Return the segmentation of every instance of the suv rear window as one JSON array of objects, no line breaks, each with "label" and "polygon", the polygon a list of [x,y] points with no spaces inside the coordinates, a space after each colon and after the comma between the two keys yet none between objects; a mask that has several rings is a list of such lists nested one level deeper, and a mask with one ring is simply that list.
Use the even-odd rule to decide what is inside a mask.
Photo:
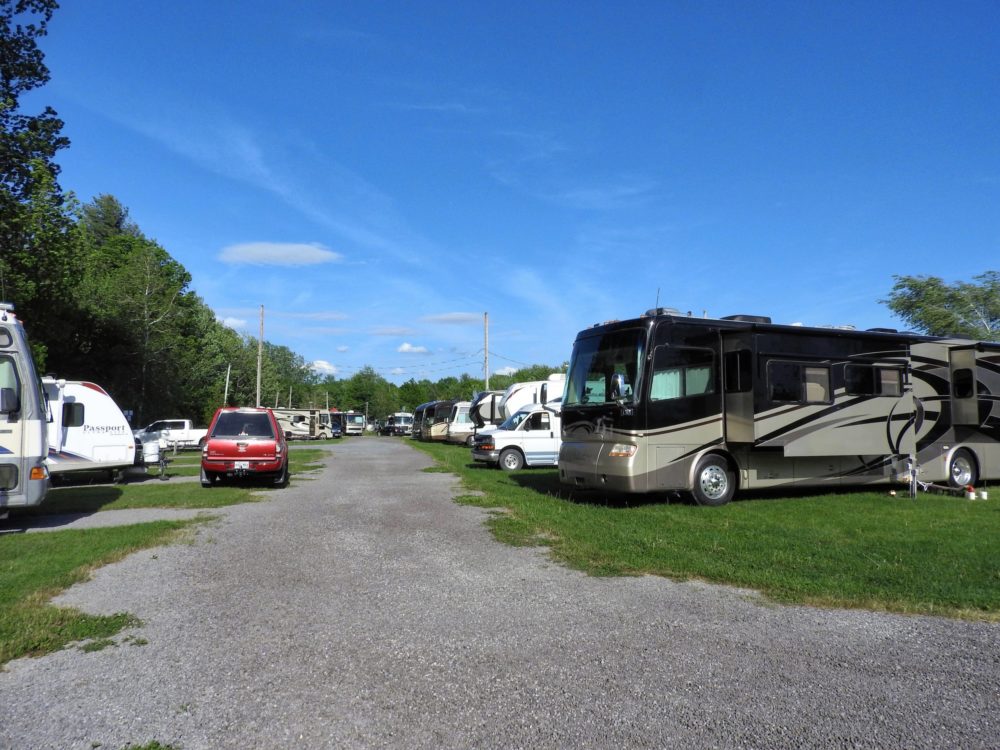
[{"label": "suv rear window", "polygon": [[255,413],[223,412],[219,417],[212,431],[212,437],[232,437],[237,436],[275,438],[269,417],[266,413]]}]

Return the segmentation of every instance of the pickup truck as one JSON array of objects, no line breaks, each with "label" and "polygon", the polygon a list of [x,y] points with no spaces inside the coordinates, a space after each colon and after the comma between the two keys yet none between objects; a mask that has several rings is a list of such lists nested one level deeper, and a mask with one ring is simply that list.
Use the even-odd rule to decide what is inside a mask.
[{"label": "pickup truck", "polygon": [[475,437],[471,454],[474,460],[498,465],[506,471],[514,471],[529,466],[557,466],[561,440],[561,420],[557,405],[551,404],[547,407],[541,404],[529,405],[515,412],[497,428],[479,432]]},{"label": "pickup truck", "polygon": [[133,431],[134,437],[142,443],[158,440],[162,442],[165,447],[192,448],[202,447],[206,440],[207,428],[194,428],[191,419],[165,419],[156,421],[141,429]]}]

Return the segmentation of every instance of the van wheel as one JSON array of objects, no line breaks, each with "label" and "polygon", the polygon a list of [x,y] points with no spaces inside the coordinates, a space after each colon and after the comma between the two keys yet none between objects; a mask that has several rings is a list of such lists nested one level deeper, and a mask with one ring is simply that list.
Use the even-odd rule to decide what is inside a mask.
[{"label": "van wheel", "polygon": [[465,445],[470,448],[474,447],[475,441],[475,440],[473,435],[469,435],[466,439],[465,441]]},{"label": "van wheel", "polygon": [[501,454],[499,460],[499,464],[502,469],[506,471],[515,471],[524,468],[524,459],[520,451],[514,448],[507,448]]},{"label": "van wheel", "polygon": [[705,506],[720,506],[730,502],[735,492],[735,477],[727,462],[719,456],[713,456],[704,457],[699,463],[695,473],[695,480],[692,494],[697,504]]},{"label": "van wheel", "polygon": [[949,466],[949,474],[948,481],[950,486],[957,488],[975,485],[978,479],[978,474],[975,461],[969,451],[965,449],[959,449],[953,454]]}]

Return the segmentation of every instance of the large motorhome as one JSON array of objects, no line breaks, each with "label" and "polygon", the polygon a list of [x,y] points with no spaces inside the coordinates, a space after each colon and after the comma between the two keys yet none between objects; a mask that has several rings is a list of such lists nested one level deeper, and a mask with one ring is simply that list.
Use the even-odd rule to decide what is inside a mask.
[{"label": "large motorhome", "polygon": [[343,436],[356,435],[363,435],[366,427],[366,418],[363,412],[351,411],[341,412],[343,423]]},{"label": "large motorhome", "polygon": [[41,381],[47,404],[47,424],[48,457],[46,462],[53,479],[77,472],[102,471],[114,476],[115,471],[133,466],[136,460],[136,440],[124,414],[109,394],[100,385],[85,381],[69,381],[46,376]]},{"label": "large motorhome", "polygon": [[14,314],[12,305],[0,302],[0,515],[5,515],[10,508],[36,506],[43,501],[49,486],[49,475],[45,463],[47,447],[45,406],[40,384],[23,327]]},{"label": "large motorhome", "polygon": [[432,441],[445,441],[447,437],[450,413],[455,401],[451,400],[439,400],[428,405],[424,412],[423,427],[420,439]]},{"label": "large motorhome", "polygon": [[469,401],[457,401],[452,404],[447,422],[445,442],[456,444],[463,444],[471,447],[473,443],[475,426],[470,417],[469,412],[471,404]]},{"label": "large motorhome", "polygon": [[697,319],[659,308],[633,320],[607,323],[579,332],[574,346],[562,410],[563,440],[559,461],[560,481],[571,486],[629,493],[684,491],[706,506],[727,503],[738,489],[904,482],[946,482],[958,488],[1000,475],[1000,345],[955,338],[939,338],[879,329],[865,331],[779,325],[762,316],[733,316],[721,319]]}]

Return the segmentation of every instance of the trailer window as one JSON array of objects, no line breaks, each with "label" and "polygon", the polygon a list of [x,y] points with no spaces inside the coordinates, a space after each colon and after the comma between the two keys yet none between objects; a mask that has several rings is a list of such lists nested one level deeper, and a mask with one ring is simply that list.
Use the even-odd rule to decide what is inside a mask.
[{"label": "trailer window", "polygon": [[768,382],[770,401],[778,403],[830,403],[830,376],[829,367],[807,365],[799,363],[779,361],[770,361],[768,365]]},{"label": "trailer window", "polygon": [[713,356],[711,350],[677,348],[665,346],[660,346],[655,349],[652,377],[650,384],[650,401],[659,401],[714,393]]},{"label": "trailer window", "polygon": [[975,393],[973,371],[969,368],[963,368],[954,370],[953,379],[953,396],[957,398],[971,398]]}]

